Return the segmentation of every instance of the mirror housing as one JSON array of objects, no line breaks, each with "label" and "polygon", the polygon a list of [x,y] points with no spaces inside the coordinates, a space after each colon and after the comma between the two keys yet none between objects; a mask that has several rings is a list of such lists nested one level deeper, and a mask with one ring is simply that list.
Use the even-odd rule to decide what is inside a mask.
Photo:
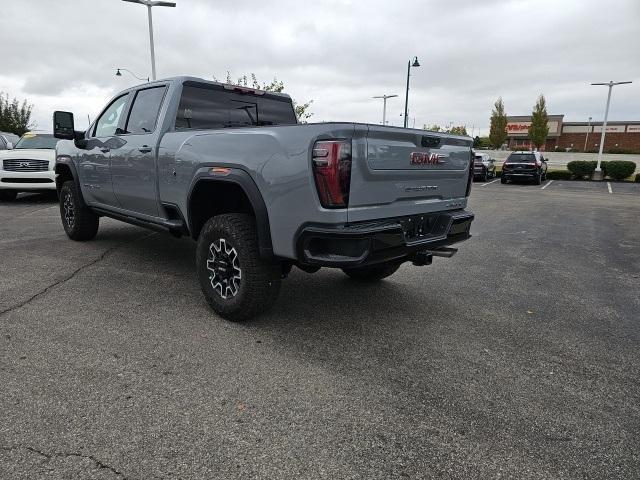
[{"label": "mirror housing", "polygon": [[62,111],[55,111],[53,115],[53,134],[56,139],[74,140],[76,147],[83,148],[86,144],[83,132],[75,131],[73,113]]},{"label": "mirror housing", "polygon": [[7,150],[12,150],[14,146],[12,142],[7,142],[6,145]]},{"label": "mirror housing", "polygon": [[72,112],[59,111],[55,111],[53,115],[53,131],[54,137],[59,139],[74,140],[76,137],[74,127],[74,120]]}]

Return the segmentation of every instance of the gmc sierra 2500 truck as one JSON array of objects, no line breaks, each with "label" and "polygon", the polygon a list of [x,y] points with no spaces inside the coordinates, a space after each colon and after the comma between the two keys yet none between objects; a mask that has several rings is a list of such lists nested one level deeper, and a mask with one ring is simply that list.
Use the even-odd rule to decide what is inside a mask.
[{"label": "gmc sierra 2500 truck", "polygon": [[117,94],[85,132],[75,131],[72,112],[54,112],[54,130],[57,142],[55,171],[63,228],[71,239],[84,242],[96,236],[101,215],[180,236],[187,235],[197,241],[196,268],[203,295],[215,312],[229,320],[242,321],[267,310],[275,302],[282,281],[294,266],[312,274],[321,267],[339,268],[356,281],[376,281],[393,274],[404,261],[427,266],[434,256],[449,257],[457,251],[449,245],[468,239],[473,214],[465,209],[473,175],[472,138],[413,129],[354,123],[298,124],[290,96],[218,83],[191,77],[177,77],[143,84]]}]

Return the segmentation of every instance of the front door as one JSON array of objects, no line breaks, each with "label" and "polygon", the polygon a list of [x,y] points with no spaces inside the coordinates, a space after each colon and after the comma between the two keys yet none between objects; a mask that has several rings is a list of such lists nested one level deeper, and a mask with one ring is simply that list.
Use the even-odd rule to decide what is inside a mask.
[{"label": "front door", "polygon": [[82,191],[86,201],[91,204],[100,204],[110,206],[118,206],[113,190],[110,167],[111,150],[118,147],[121,142],[115,135],[127,103],[128,93],[115,99],[104,111],[97,121],[91,132],[91,136],[87,140],[87,146],[80,156],[79,165],[79,174]]},{"label": "front door", "polygon": [[158,216],[157,175],[156,169],[157,147],[160,129],[157,124],[158,116],[166,90],[166,85],[141,89],[136,92],[124,130],[118,137],[122,142],[122,146],[111,150],[111,170],[114,193],[121,207],[134,212],[152,216]]}]

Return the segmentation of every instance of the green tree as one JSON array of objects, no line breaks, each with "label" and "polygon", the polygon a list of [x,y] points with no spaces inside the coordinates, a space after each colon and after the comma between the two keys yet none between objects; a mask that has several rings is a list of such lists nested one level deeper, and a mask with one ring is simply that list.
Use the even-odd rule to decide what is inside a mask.
[{"label": "green tree", "polygon": [[539,148],[546,143],[546,140],[549,132],[548,121],[548,116],[546,106],[545,96],[541,94],[538,98],[532,113],[532,121],[527,133],[532,144]]},{"label": "green tree", "polygon": [[507,117],[502,99],[500,96],[495,103],[491,114],[489,139],[491,144],[495,149],[499,149],[507,140],[507,133],[506,129],[507,125]]},{"label": "green tree", "polygon": [[[284,82],[275,78],[269,83],[264,83],[260,84],[255,74],[251,73],[249,77],[246,75],[241,76],[235,82],[232,78],[230,72],[227,72],[226,79],[227,84],[237,85],[268,91],[279,93],[283,92],[285,88]],[[298,103],[292,99],[293,104],[296,116],[303,124],[314,114],[309,111],[313,100],[303,103]],[[219,81],[214,75],[214,81]]]},{"label": "green tree", "polygon": [[459,135],[465,135],[466,137],[467,133],[466,126],[453,126],[445,133],[449,133]]},{"label": "green tree", "polygon": [[442,129],[439,125],[435,124],[429,126],[425,124],[424,126],[423,124],[423,129],[426,130],[435,132],[439,132],[443,130]]},{"label": "green tree", "polygon": [[31,116],[33,105],[24,100],[20,103],[17,97],[10,101],[8,94],[0,92],[0,131],[10,132],[20,136],[33,127],[31,120]]},{"label": "green tree", "polygon": [[479,148],[483,145],[482,144],[481,140],[479,136],[476,136],[473,141],[473,148]]}]

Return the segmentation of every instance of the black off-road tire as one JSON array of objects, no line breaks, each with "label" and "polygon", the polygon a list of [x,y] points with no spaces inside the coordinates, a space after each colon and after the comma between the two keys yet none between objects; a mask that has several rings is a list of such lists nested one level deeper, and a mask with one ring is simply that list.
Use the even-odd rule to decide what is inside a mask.
[{"label": "black off-road tire", "polygon": [[400,263],[396,261],[389,262],[356,268],[342,268],[343,272],[352,279],[361,282],[373,283],[381,280],[394,274],[400,268]]},{"label": "black off-road tire", "polygon": [[82,202],[81,195],[74,181],[67,181],[63,185],[60,191],[59,198],[59,205],[62,224],[67,235],[71,239],[77,241],[87,241],[92,239],[96,236],[99,226],[99,216]]},{"label": "black off-road tire", "polygon": [[14,190],[0,190],[0,201],[6,201],[8,202],[13,201],[16,199],[17,195],[18,192]]},{"label": "black off-road tire", "polygon": [[206,300],[214,311],[225,319],[236,322],[247,320],[268,310],[277,298],[281,283],[282,269],[279,263],[265,260],[260,257],[256,226],[254,218],[246,214],[224,214],[213,217],[206,222],[199,235],[196,252],[196,268],[201,288]]}]

